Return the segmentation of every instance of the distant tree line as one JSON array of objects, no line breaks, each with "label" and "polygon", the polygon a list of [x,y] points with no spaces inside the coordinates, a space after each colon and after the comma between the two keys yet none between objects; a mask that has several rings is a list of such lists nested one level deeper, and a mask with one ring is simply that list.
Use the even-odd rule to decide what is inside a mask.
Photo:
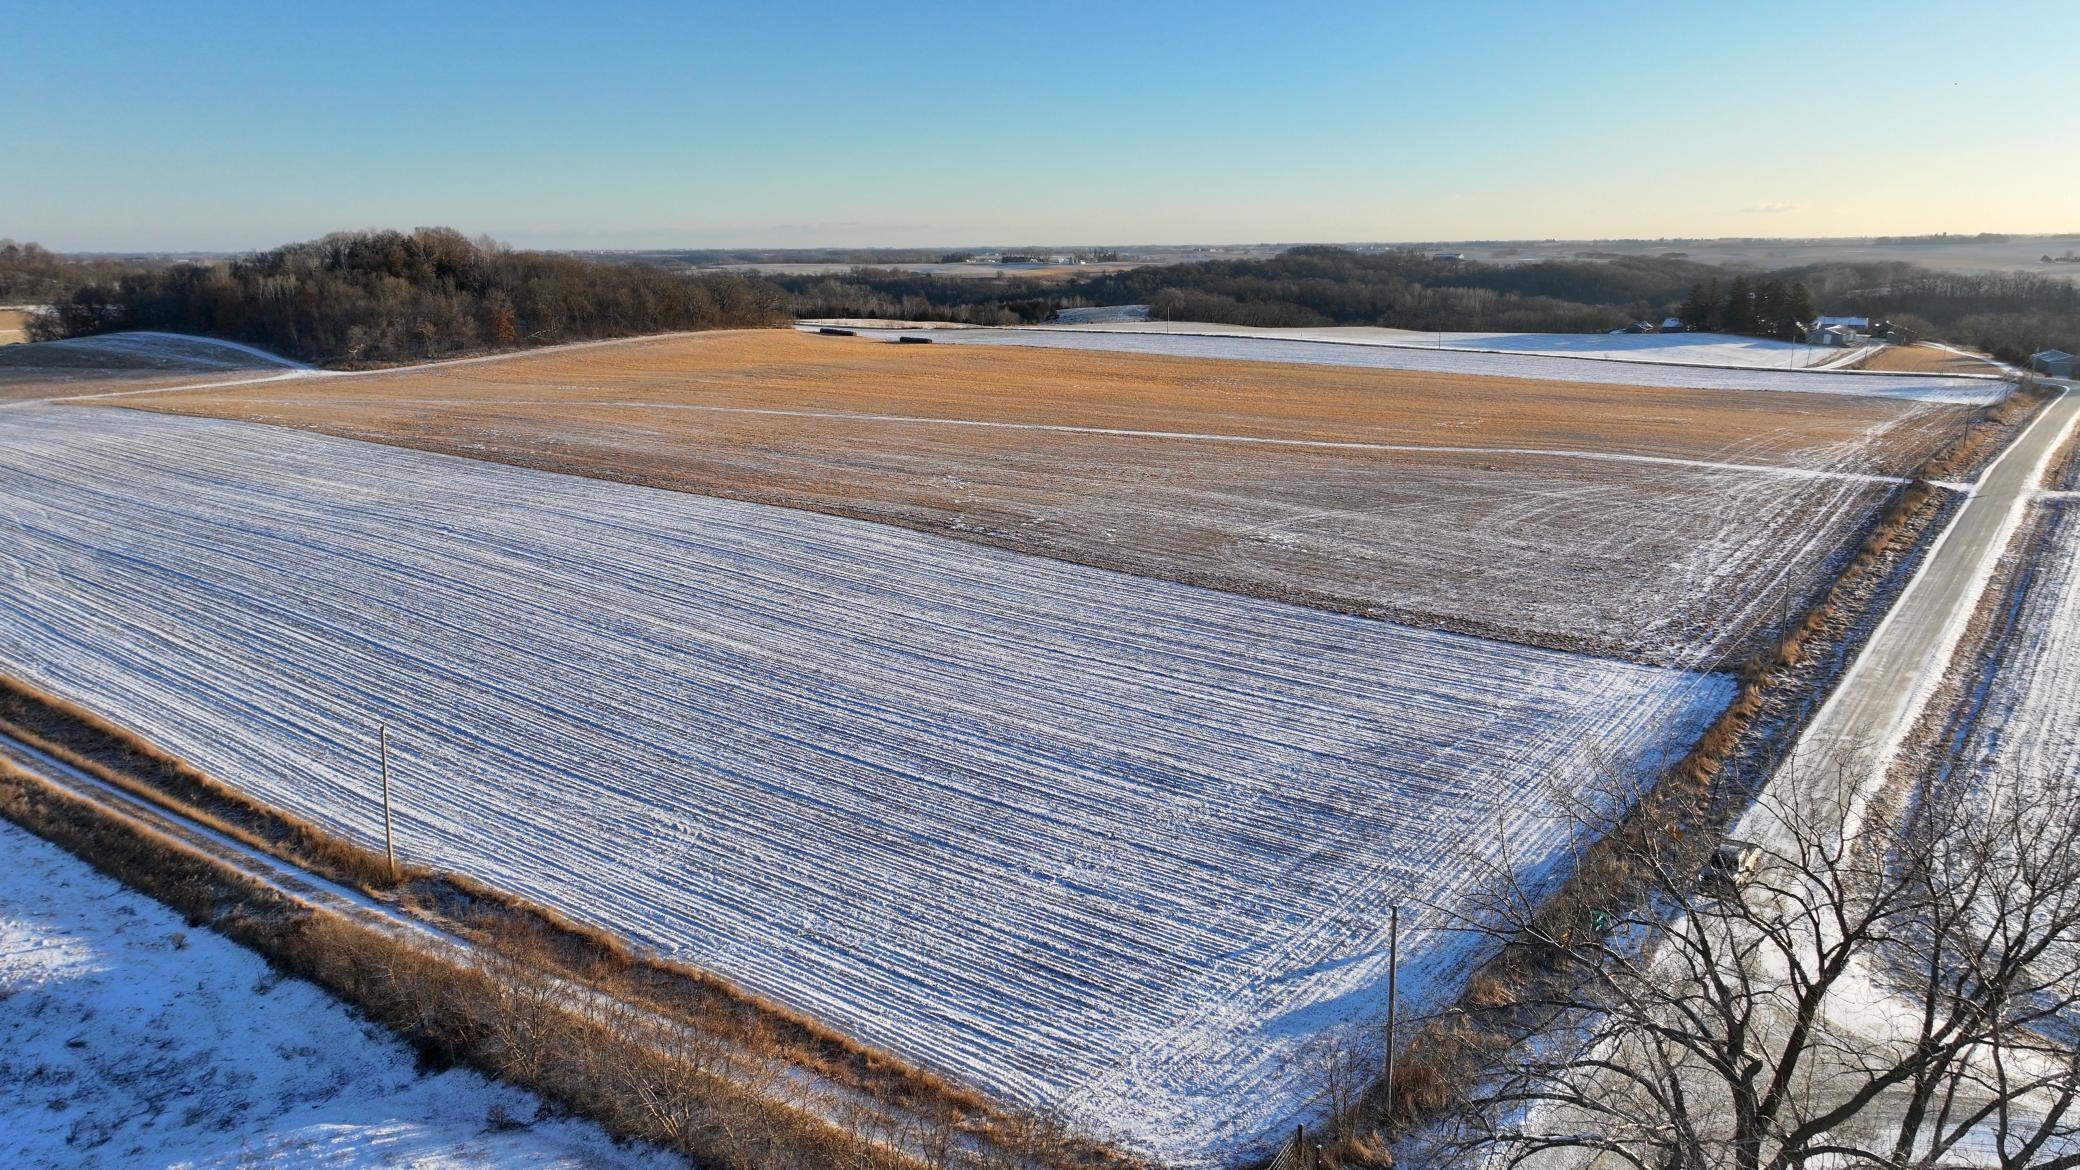
[{"label": "distant tree line", "polygon": [[37,244],[0,238],[0,304],[45,304],[68,296],[77,288],[90,284],[111,282],[128,273],[143,270],[149,266],[139,263],[95,257],[76,257],[52,252]]},{"label": "distant tree line", "polygon": [[2011,236],[2003,233],[1980,233],[1973,235],[1953,235],[1949,233],[1934,233],[1930,234],[1903,236],[1880,236],[1874,238],[1873,243],[1879,246],[1900,246],[1966,243],[1984,243],[1995,244],[2011,242]]},{"label": "distant tree line", "polygon": [[[1412,250],[1360,252],[1339,247],[1296,247],[1270,259],[1209,261],[1098,275],[1075,286],[1075,293],[1100,304],[1148,302],[1158,317],[1167,309],[1182,320],[1189,310],[1216,314],[1194,318],[1241,324],[1363,324],[1414,329],[1527,330],[1577,331],[1615,328],[1674,304],[1688,285],[1713,273],[1706,265],[1636,256],[1609,261],[1563,260],[1504,265],[1440,259]],[[1225,301],[1162,295],[1166,292],[1207,294]]]},{"label": "distant tree line", "polygon": [[1058,308],[1148,303],[1153,317],[1259,326],[1377,325],[1422,330],[1591,331],[1677,316],[1691,328],[1794,340],[1819,313],[1889,319],[1909,334],[1977,347],[2014,362],[2047,345],[2080,353],[2080,285],[2063,277],[2022,273],[1979,275],[1942,272],[1903,262],[1831,263],[1757,273],[1700,263],[1678,255],[1619,255],[1511,264],[1439,259],[1410,249],[1369,252],[1308,245],[1265,259],[1216,260],[1144,267],[1064,281],[932,277],[891,269],[857,269],[844,276],[780,278],[798,315],[948,320],[997,325],[1043,322]]},{"label": "distant tree line", "polygon": [[1613,261],[1557,260],[1519,266],[1436,260],[1416,251],[1360,252],[1334,247],[1297,247],[1271,258],[1154,265],[1063,281],[931,277],[902,271],[858,269],[844,277],[780,277],[801,316],[855,316],[1018,324],[1045,321],[1057,308],[1148,303],[1154,317],[1271,326],[1358,324],[1408,328],[1580,331],[1614,328],[1672,308],[1690,285],[1721,271],[1704,265],[1662,258],[1630,257]]},{"label": "distant tree line", "polygon": [[985,251],[1042,256],[1071,253],[1092,262],[1117,261],[1120,254],[1115,250],[1035,245],[1006,248],[825,248],[770,249],[750,248],[676,249],[580,253],[592,258],[639,262],[671,266],[708,267],[727,265],[753,265],[810,264],[879,267],[914,264],[964,262]]},{"label": "distant tree line", "polygon": [[1887,318],[1911,334],[1976,347],[2013,363],[2046,346],[2080,353],[2080,285],[2067,277],[2021,272],[1974,274],[1939,271],[1901,262],[1809,266],[1780,274],[1806,283],[1827,312]]},{"label": "distant tree line", "polygon": [[[787,316],[935,320],[998,326],[1043,323],[1065,308],[1146,303],[1159,318],[1270,326],[1375,325],[1421,330],[1594,331],[1677,315],[1691,328],[1789,338],[1817,313],[1884,317],[1914,335],[1974,346],[2014,362],[2045,346],[2080,352],[2080,285],[2066,278],[2032,273],[1955,274],[1903,262],[1831,263],[1757,273],[1704,264],[1673,254],[1501,264],[1439,259],[1421,251],[1296,247],[1271,258],[1208,260],[1059,279],[933,275],[886,267],[859,267],[842,274],[757,276],[686,269],[695,259],[757,257],[755,252],[617,254],[612,260],[521,251],[437,227],[418,231],[345,233],[219,263],[150,264],[56,255],[34,245],[0,241],[0,303],[50,303],[52,311],[31,322],[32,335],[47,338],[131,327],[219,334],[317,362],[378,363],[484,349],[672,330],[772,324]],[[888,256],[893,249],[829,254]]]},{"label": "distant tree line", "polygon": [[1723,294],[1719,279],[1694,286],[1676,314],[1688,329],[1781,339],[1789,341],[1802,340],[1805,327],[1813,323],[1816,313],[1810,290],[1801,282],[1769,278],[1751,281],[1744,275],[1735,275]]},{"label": "distant tree line", "polygon": [[[839,264],[867,266],[945,262],[948,254],[942,249],[894,248],[805,248],[799,249],[712,248],[708,249],[659,249],[632,251],[578,253],[588,258],[669,266],[702,268],[726,265]],[[968,253],[953,253],[963,259]]]},{"label": "distant tree line", "polygon": [[317,363],[363,364],[425,359],[458,353],[669,331],[772,325],[787,319],[785,293],[764,279],[728,273],[691,276],[644,265],[587,260],[570,255],[511,250],[487,238],[471,239],[450,228],[421,228],[409,233],[390,231],[340,233],[215,264],[181,264],[133,271],[78,286],[30,321],[32,337],[47,339],[126,329],[154,329],[220,336]]},{"label": "distant tree line", "polygon": [[857,268],[844,275],[777,275],[767,278],[786,291],[794,315],[807,318],[861,318],[952,322],[997,326],[1029,324],[1047,321],[1060,309],[1095,303],[1070,293],[1063,282],[1009,276],[942,276],[888,268]]}]

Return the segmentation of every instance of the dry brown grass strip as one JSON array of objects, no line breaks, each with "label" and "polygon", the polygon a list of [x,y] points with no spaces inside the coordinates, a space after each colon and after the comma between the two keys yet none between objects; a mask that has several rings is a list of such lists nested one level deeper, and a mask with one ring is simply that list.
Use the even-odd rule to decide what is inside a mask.
[{"label": "dry brown grass strip", "polygon": [[[372,893],[393,886],[386,858],[332,836],[313,824],[256,802],[92,711],[14,679],[0,676],[0,730],[122,789],[199,820],[218,831],[312,871]],[[399,875],[409,879],[417,874],[407,868]]]},{"label": "dry brown grass strip", "polygon": [[1895,373],[1922,374],[1992,374],[2000,371],[1991,360],[1958,353],[1931,345],[1917,343],[1912,345],[1887,345],[1858,365],[1859,369]]},{"label": "dry brown grass strip", "polygon": [[319,875],[392,899],[403,908],[529,970],[548,971],[680,1021],[704,1036],[718,1050],[748,1053],[777,1067],[797,1068],[861,1096],[857,1124],[880,1131],[918,1125],[918,1118],[938,1118],[964,1146],[1026,1152],[1045,1147],[1049,1166],[1138,1167],[1140,1163],[997,1104],[976,1091],[919,1068],[697,968],[637,954],[619,937],[461,875],[407,866],[393,882],[384,857],[246,796],[97,714],[12,678],[0,676],[0,730],[122,789]]},{"label": "dry brown grass strip", "polygon": [[894,1141],[914,1142],[916,1133],[832,1124],[784,1101],[781,1070],[660,1031],[633,1016],[587,1011],[571,986],[518,959],[479,966],[422,950],[378,928],[307,906],[218,861],[0,763],[0,816],[59,845],[100,871],[263,955],[272,965],[309,980],[353,1004],[439,1063],[463,1063],[542,1095],[603,1125],[617,1136],[649,1141],[685,1155],[696,1165],[737,1169],[847,1166],[865,1170],[915,1170],[928,1164],[895,1152]]}]

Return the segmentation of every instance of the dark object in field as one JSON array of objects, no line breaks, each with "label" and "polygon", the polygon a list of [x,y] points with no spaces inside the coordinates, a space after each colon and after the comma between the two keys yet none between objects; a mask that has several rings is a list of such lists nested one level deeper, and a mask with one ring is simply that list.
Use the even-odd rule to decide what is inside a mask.
[{"label": "dark object in field", "polygon": [[1731,838],[1727,838],[1716,847],[1701,876],[1705,886],[1735,896],[1759,874],[1765,859],[1761,847],[1752,843]]},{"label": "dark object in field", "polygon": [[907,335],[899,335],[897,339],[898,343],[928,344],[932,343],[933,339],[925,336]]},{"label": "dark object in field", "polygon": [[856,331],[851,329],[832,327],[822,327],[818,329],[818,334],[837,336],[856,336]]}]

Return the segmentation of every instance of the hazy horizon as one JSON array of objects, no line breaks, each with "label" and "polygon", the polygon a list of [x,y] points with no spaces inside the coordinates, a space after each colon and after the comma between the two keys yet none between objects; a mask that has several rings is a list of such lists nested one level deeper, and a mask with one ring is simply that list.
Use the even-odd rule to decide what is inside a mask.
[{"label": "hazy horizon", "polygon": [[17,115],[0,130],[0,234],[79,251],[246,251],[353,227],[446,224],[534,248],[955,247],[1022,242],[1404,241],[1785,238],[2065,230],[2080,164],[2069,149],[2080,81],[2027,47],[2080,43],[2080,5],[2025,0],[1976,7],[1967,18],[1935,0],[1904,0],[1879,20],[1814,23],[1810,6],[1767,0],[1730,13],[1604,5],[1294,6],[1269,19],[1247,4],[1133,5],[1081,22],[926,4],[886,17],[718,6],[603,5],[575,21],[563,6],[366,4],[344,9],[114,3],[94,10],[33,1],[10,15],[11,59],[0,97]]},{"label": "hazy horizon", "polygon": [[[935,240],[898,244],[841,240],[826,244],[680,242],[621,246],[581,242],[561,244],[524,242],[493,232],[480,232],[452,224],[371,224],[329,229],[311,236],[285,239],[248,248],[198,248],[190,247],[61,249],[33,237],[6,237],[80,255],[235,255],[339,232],[375,230],[412,230],[423,227],[455,228],[473,237],[483,234],[511,247],[548,251],[583,252],[762,251],[972,251],[982,249],[1171,249],[1212,248],[1242,250],[1307,246],[1352,247],[1427,247],[1453,245],[1549,246],[1571,244],[1778,244],[1791,245],[1862,241],[1878,238],[1883,232],[1820,236],[1758,236],[1441,237],[1421,239],[1104,240],[1062,239],[1045,240],[983,239],[959,242]],[[2080,242],[2080,231],[2035,230],[2017,231],[1992,228],[1948,232],[1961,245],[1982,234],[2003,235],[2017,241],[2047,240]],[[1932,236],[1939,233],[1900,233]]]}]

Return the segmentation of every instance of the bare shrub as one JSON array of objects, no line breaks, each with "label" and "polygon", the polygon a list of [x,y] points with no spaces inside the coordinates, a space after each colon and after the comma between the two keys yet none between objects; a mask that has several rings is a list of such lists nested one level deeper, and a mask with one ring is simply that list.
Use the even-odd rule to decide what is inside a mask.
[{"label": "bare shrub", "polygon": [[[1503,1159],[1601,1155],[1640,1167],[1774,1169],[1805,1165],[1914,1167],[1951,1165],[1969,1144],[1992,1144],[2002,1167],[2064,1167],[2080,1134],[2080,1047],[2072,1027],[2080,1017],[2080,784],[2069,777],[2028,777],[2029,800],[1979,792],[1963,798],[1926,781],[1889,806],[1863,797],[1853,760],[1828,760],[1808,768],[1789,796],[1757,806],[1767,862],[1747,887],[1699,880],[1697,850],[1672,842],[1621,836],[1653,894],[1620,913],[1607,931],[1557,940],[1543,918],[1514,918],[1516,900],[1498,897],[1492,928],[1512,939],[1539,935],[1568,959],[1565,975],[1537,983],[1534,1003],[1551,1025],[1482,1064],[1462,1123],[1460,1150]],[[1873,1029],[1868,1008],[1837,1009],[1876,998],[1890,1006],[1887,1027]]]}]

